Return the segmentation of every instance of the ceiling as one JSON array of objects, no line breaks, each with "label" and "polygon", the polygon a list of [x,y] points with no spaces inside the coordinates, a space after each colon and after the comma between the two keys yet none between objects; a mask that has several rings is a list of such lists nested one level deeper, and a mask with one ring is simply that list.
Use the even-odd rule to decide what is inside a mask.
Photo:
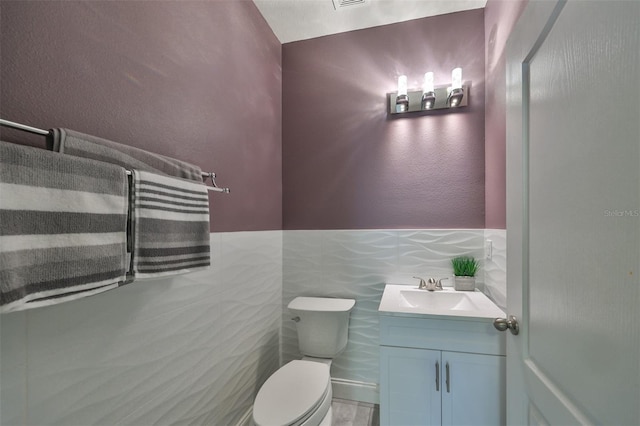
[{"label": "ceiling", "polygon": [[286,43],[349,31],[411,20],[420,18],[485,7],[487,0],[253,0],[259,10],[281,43]]}]

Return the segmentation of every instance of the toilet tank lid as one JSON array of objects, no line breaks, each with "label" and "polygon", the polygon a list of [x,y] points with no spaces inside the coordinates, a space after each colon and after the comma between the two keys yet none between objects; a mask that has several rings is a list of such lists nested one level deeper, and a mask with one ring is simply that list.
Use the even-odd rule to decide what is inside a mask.
[{"label": "toilet tank lid", "polygon": [[349,312],[355,305],[355,300],[353,299],[330,298],[320,297],[297,297],[288,304],[288,309],[299,310],[335,312]]}]

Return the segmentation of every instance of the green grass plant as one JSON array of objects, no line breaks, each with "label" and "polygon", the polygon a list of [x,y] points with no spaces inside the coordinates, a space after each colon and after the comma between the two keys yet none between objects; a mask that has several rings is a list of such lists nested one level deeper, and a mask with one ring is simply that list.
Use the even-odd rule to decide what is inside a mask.
[{"label": "green grass plant", "polygon": [[479,267],[479,263],[473,257],[465,256],[461,256],[452,259],[451,261],[453,268],[455,276],[463,276],[474,277]]}]

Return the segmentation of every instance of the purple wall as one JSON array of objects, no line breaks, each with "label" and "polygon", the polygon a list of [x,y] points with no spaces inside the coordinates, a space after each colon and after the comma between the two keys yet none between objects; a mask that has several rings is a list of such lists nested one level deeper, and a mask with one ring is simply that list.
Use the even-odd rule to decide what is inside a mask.
[{"label": "purple wall", "polygon": [[[484,166],[484,70],[485,66],[482,9],[427,18],[297,42],[283,45],[283,229],[444,228],[483,228],[485,223]],[[407,74],[410,88],[419,88],[424,71],[435,71],[435,85],[450,84],[451,70],[457,66],[463,67],[463,80],[471,83],[470,106],[454,113],[413,117],[389,118],[386,93],[396,90],[397,75]]]},{"label": "purple wall", "polygon": [[[67,1],[31,2],[2,0],[0,8],[1,22],[0,117],[42,128],[66,127],[191,162],[219,175],[218,183],[232,188],[231,195],[211,194],[212,231],[228,231],[282,229],[281,130],[281,46],[252,1],[155,2]],[[2,129],[3,140],[44,147],[44,139]]]},{"label": "purple wall", "polygon": [[485,10],[486,82],[485,127],[485,181],[486,228],[505,229],[506,225],[506,73],[505,50],[507,40],[516,22],[526,5],[528,0],[488,0]]}]

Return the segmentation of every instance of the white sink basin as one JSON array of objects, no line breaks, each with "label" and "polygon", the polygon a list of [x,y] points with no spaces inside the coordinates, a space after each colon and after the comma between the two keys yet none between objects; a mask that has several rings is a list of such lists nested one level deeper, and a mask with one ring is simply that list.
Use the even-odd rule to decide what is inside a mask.
[{"label": "white sink basin", "polygon": [[403,314],[449,316],[481,318],[490,318],[503,317],[504,313],[489,299],[481,292],[456,291],[448,287],[441,291],[430,291],[419,289],[415,286],[386,284],[379,308],[379,312],[383,314],[392,314],[396,313]]},{"label": "white sink basin", "polygon": [[479,308],[473,302],[469,295],[461,292],[454,292],[444,291],[433,292],[421,290],[415,290],[401,290],[400,295],[404,306],[411,308],[427,307],[440,310],[473,310]]}]

